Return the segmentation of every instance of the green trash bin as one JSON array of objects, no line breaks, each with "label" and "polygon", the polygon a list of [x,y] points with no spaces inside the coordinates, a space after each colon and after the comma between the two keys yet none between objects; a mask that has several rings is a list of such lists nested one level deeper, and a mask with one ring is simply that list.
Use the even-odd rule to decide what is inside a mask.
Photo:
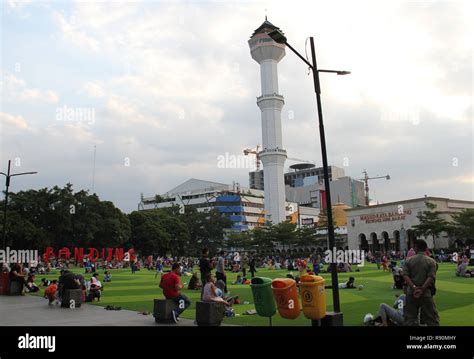
[{"label": "green trash bin", "polygon": [[255,304],[256,313],[260,316],[272,318],[271,317],[276,314],[276,306],[274,298],[271,284],[273,279],[264,277],[254,277],[251,281],[251,288]]}]

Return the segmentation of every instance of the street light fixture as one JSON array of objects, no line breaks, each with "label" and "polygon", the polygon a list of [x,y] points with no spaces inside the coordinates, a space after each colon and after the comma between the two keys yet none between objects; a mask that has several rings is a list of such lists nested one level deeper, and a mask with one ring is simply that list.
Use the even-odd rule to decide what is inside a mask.
[{"label": "street light fixture", "polygon": [[[287,42],[287,38],[278,28],[268,33],[268,36],[278,43],[284,44],[294,53],[307,65],[311,68],[313,75],[314,88],[316,96],[319,124],[319,128],[321,147],[324,175],[324,181],[326,196],[326,201],[328,228],[329,250],[333,250],[335,246],[334,224],[333,220],[328,167],[326,145],[322,110],[319,72],[334,73],[338,75],[346,75],[351,73],[349,71],[331,70],[319,70],[317,67],[316,56],[314,44],[314,38],[310,36],[310,43],[312,58],[312,64],[300,54]],[[331,264],[332,293],[333,295],[333,305],[335,316],[332,320],[342,326],[342,314],[340,310],[340,303],[338,283],[338,279],[337,266],[334,260]]]},{"label": "street light fixture", "polygon": [[0,174],[5,176],[6,178],[5,186],[6,186],[5,196],[3,223],[3,236],[2,234],[3,239],[3,243],[2,247],[6,250],[6,233],[7,213],[7,209],[8,199],[9,189],[11,178],[17,176],[33,174],[37,174],[39,172],[27,172],[12,174],[10,173],[11,161],[10,159],[8,162],[8,166],[7,173],[0,172]]}]

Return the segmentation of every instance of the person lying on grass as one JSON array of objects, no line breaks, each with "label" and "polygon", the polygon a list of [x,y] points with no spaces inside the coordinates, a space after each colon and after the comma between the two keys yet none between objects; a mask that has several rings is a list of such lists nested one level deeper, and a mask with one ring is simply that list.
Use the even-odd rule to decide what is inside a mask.
[{"label": "person lying on grass", "polygon": [[[355,284],[354,286],[355,279],[354,277],[350,277],[348,281],[343,283],[339,283],[338,286],[338,288],[343,289],[355,289]],[[329,285],[324,287],[327,289],[331,289],[332,287],[332,285]],[[360,285],[359,288],[360,289],[361,289]]]},{"label": "person lying on grass", "polygon": [[237,277],[235,281],[233,282],[231,283],[235,285],[242,284],[243,284],[243,280],[241,275],[237,275]]}]

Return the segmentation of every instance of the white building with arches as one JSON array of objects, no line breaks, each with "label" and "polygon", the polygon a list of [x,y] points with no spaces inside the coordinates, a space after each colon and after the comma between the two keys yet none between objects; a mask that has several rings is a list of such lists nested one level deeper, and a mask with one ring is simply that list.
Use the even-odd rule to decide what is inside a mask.
[{"label": "white building with arches", "polygon": [[405,250],[411,247],[415,238],[426,240],[429,248],[446,248],[455,244],[456,239],[449,237],[447,233],[441,233],[434,243],[432,237],[426,238],[420,236],[416,237],[412,227],[420,223],[417,216],[420,212],[428,210],[426,202],[432,203],[437,206],[435,210],[441,212],[441,218],[450,221],[453,214],[458,213],[467,208],[474,208],[474,201],[456,200],[437,197],[424,197],[369,206],[346,209],[347,219],[348,245],[349,249],[360,249],[369,250],[373,252],[393,250]]}]

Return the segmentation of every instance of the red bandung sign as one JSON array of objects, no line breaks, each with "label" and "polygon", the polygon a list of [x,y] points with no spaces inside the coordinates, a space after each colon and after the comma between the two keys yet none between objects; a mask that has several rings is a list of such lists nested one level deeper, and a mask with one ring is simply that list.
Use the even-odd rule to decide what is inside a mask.
[{"label": "red bandung sign", "polygon": [[57,255],[55,252],[53,247],[47,247],[45,252],[42,257],[43,261],[47,262],[51,258],[63,259],[68,260],[72,258],[76,261],[82,262],[82,261],[86,255],[89,257],[92,262],[96,262],[100,259],[110,262],[114,260],[119,262],[124,261],[133,261],[137,258],[134,254],[134,249],[129,249],[126,253],[123,248],[103,248],[100,252],[97,248],[89,247],[85,252],[85,248],[76,248],[71,252],[70,248],[64,247],[58,250]]}]

